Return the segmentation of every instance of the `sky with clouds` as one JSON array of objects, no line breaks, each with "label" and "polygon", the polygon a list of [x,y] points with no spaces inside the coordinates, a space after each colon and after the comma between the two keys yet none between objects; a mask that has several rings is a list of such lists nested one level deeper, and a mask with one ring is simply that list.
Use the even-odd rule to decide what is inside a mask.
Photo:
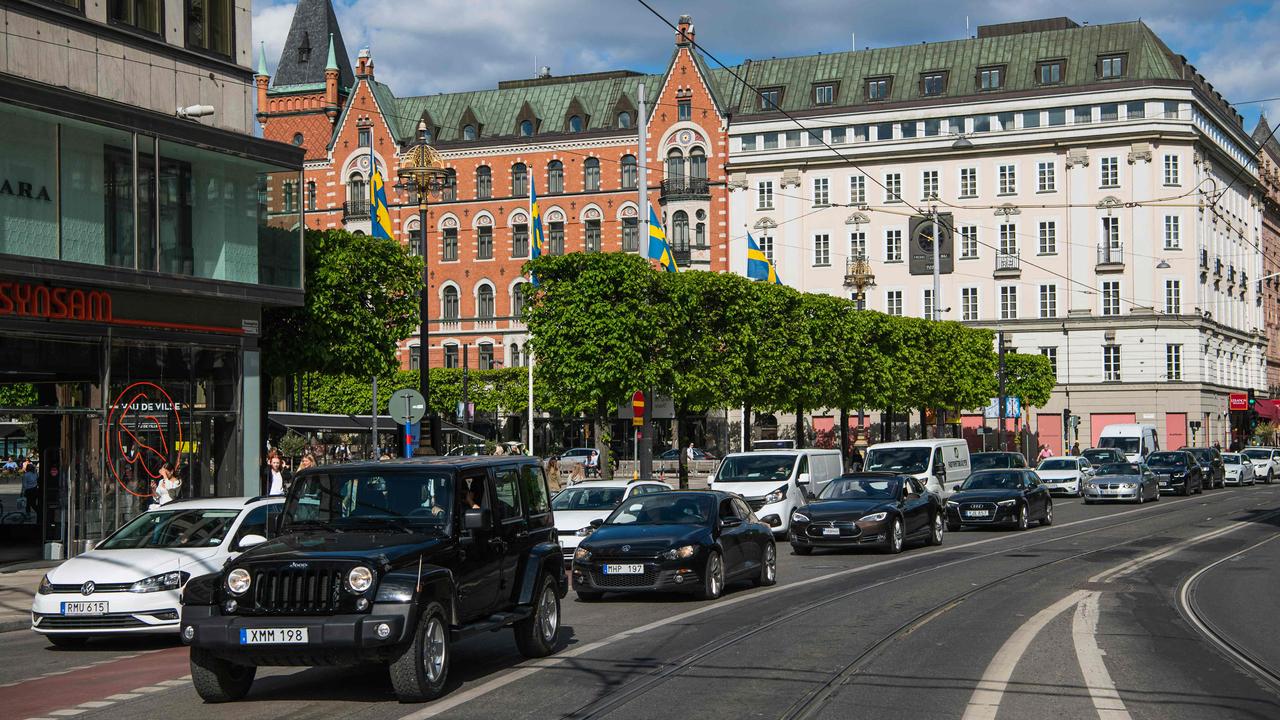
[{"label": "sky with clouds", "polygon": [[[531,77],[538,66],[548,65],[556,75],[614,69],[660,72],[671,55],[673,32],[635,0],[333,0],[349,52],[370,46],[378,77],[401,96],[494,87],[499,80]],[[650,0],[650,4],[671,21],[684,12],[693,16],[699,44],[726,64],[741,60],[848,50],[855,37],[858,47],[880,47],[964,38],[967,18],[972,34],[977,25],[1057,16],[1064,12],[1061,0],[919,0],[910,4],[897,0],[802,0],[784,5],[760,0]],[[1070,4],[1069,17],[1092,24],[1142,19],[1176,52],[1185,55],[1230,102],[1237,103],[1250,131],[1262,110],[1275,122],[1280,116],[1280,1],[1130,0],[1079,0]],[[296,0],[255,0],[253,18],[253,40],[265,42],[269,66],[273,69],[288,31]]]}]

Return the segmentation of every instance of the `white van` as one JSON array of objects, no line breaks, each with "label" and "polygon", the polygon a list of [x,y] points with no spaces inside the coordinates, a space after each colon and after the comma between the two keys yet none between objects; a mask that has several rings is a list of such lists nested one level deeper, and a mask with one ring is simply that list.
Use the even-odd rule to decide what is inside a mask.
[{"label": "white van", "polygon": [[1145,462],[1146,457],[1153,452],[1160,450],[1157,433],[1154,425],[1146,424],[1111,424],[1102,429],[1098,442],[1098,448],[1114,448],[1123,453],[1130,462],[1138,463]]},{"label": "white van", "polygon": [[805,504],[809,493],[816,494],[843,471],[839,450],[803,449],[781,449],[729,454],[723,459],[710,483],[710,489],[741,494],[760,520],[773,528],[775,534],[785,536],[789,529],[791,515],[794,509]]},{"label": "white van", "polygon": [[971,473],[970,455],[967,442],[962,439],[924,439],[876,444],[867,450],[863,467],[865,471],[893,472],[913,476],[925,483],[928,489],[944,498],[955,492]]}]

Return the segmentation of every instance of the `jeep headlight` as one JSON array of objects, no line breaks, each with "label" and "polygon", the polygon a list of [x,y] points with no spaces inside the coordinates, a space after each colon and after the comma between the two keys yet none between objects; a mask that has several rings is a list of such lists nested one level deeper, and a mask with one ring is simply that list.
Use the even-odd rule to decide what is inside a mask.
[{"label": "jeep headlight", "polygon": [[798,512],[793,512],[791,519],[791,523],[806,523],[810,522],[810,518],[802,513]]},{"label": "jeep headlight", "polygon": [[129,592],[136,593],[145,593],[179,589],[190,575],[188,573],[175,571],[149,577],[134,583],[129,587]]},{"label": "jeep headlight", "polygon": [[871,514],[859,518],[858,522],[876,522],[881,521],[887,518],[887,512],[880,512]]},{"label": "jeep headlight", "polygon": [[369,590],[373,582],[373,573],[367,566],[359,565],[350,570],[346,579],[347,586],[350,591],[356,594],[361,594]]},{"label": "jeep headlight", "polygon": [[997,506],[1008,507],[1015,505],[1018,501],[1015,499],[1010,499],[1006,500],[998,501]]},{"label": "jeep headlight", "polygon": [[785,485],[764,496],[763,501],[765,505],[767,505],[781,502],[785,500],[787,495],[787,487]]},{"label": "jeep headlight", "polygon": [[693,545],[686,545],[666,551],[663,555],[663,557],[670,560],[679,559],[686,559],[693,556],[697,548]]},{"label": "jeep headlight", "polygon": [[38,593],[42,595],[53,594],[53,588],[46,573],[41,581],[38,588]]},{"label": "jeep headlight", "polygon": [[249,590],[251,583],[251,576],[249,572],[242,568],[235,568],[227,576],[225,584],[228,590],[235,595],[242,595]]},{"label": "jeep headlight", "polygon": [[588,561],[591,557],[590,549],[580,546],[575,550],[574,557],[574,561]]}]

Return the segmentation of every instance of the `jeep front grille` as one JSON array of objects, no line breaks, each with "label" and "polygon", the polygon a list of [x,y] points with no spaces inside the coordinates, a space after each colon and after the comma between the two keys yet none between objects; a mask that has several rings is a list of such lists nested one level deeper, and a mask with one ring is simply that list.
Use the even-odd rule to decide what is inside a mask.
[{"label": "jeep front grille", "polygon": [[252,577],[251,592],[253,601],[251,607],[246,607],[245,611],[267,614],[329,614],[337,611],[343,590],[343,575],[347,568],[333,565],[313,563],[304,568],[295,568],[288,565],[257,567],[251,567]]}]

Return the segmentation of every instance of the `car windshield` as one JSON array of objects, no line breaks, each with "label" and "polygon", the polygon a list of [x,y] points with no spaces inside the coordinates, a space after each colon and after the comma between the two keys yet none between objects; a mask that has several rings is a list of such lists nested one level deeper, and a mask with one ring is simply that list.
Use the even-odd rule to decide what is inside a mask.
[{"label": "car windshield", "polygon": [[1101,466],[1099,473],[1103,475],[1140,475],[1141,473],[1138,465],[1134,463],[1111,463]]},{"label": "car windshield", "polygon": [[1157,452],[1150,455],[1147,460],[1148,466],[1174,467],[1186,467],[1186,459],[1184,454],[1180,452]]},{"label": "car windshield", "polygon": [[551,503],[554,511],[610,510],[616,507],[622,500],[625,494],[625,488],[617,487],[571,487],[557,494]]},{"label": "car windshield", "polygon": [[1224,464],[1228,464],[1237,465],[1242,464],[1243,460],[1241,455],[1237,454],[1223,454],[1222,457]]},{"label": "car windshield", "polygon": [[991,469],[999,469],[1010,468],[1012,465],[1012,455],[1005,453],[976,453],[971,456],[971,470],[976,471]]},{"label": "car windshield", "polygon": [[613,511],[605,521],[606,525],[701,524],[707,522],[714,510],[715,502],[711,496],[680,493],[662,493],[631,498]]},{"label": "car windshield", "polygon": [[1260,449],[1256,450],[1246,450],[1242,453],[1251,460],[1261,460],[1263,461],[1271,459],[1271,450]]},{"label": "car windshield", "polygon": [[374,470],[345,470],[334,468],[297,478],[286,503],[281,528],[314,526],[339,531],[354,528],[385,528],[402,531],[448,531],[454,512],[454,480],[448,473],[416,469],[411,472],[382,472]]},{"label": "car windshield", "polygon": [[1037,468],[1039,470],[1078,470],[1077,460],[1073,458],[1054,458],[1042,461]]},{"label": "car windshield", "polygon": [[985,471],[971,475],[962,485],[961,490],[1010,489],[1016,489],[1021,487],[1023,475],[1019,472]]},{"label": "car windshield", "polygon": [[1104,437],[1099,440],[1099,447],[1104,448],[1115,448],[1126,454],[1136,454],[1139,452],[1140,442],[1138,437]]},{"label": "car windshield", "polygon": [[1099,449],[1095,448],[1084,451],[1081,455],[1093,463],[1097,463],[1115,459],[1117,454],[1113,451],[1109,449]]},{"label": "car windshield", "polygon": [[824,500],[897,499],[902,481],[895,478],[840,477],[827,484],[820,493],[818,498]]},{"label": "car windshield", "polygon": [[764,481],[784,481],[790,478],[797,456],[788,454],[770,454],[753,453],[728,457],[721,464],[715,480],[721,482]]},{"label": "car windshield", "polygon": [[1199,463],[1204,464],[1210,463],[1212,459],[1213,451],[1207,448],[1202,448],[1198,449],[1190,449],[1186,450],[1193,455]]},{"label": "car windshield", "polygon": [[219,545],[227,535],[239,514],[239,509],[189,509],[168,511],[162,510],[146,512],[136,517],[98,545],[96,549],[188,548],[211,547]]},{"label": "car windshield", "polygon": [[891,447],[889,448],[873,448],[868,451],[865,460],[863,469],[869,471],[879,471],[910,474],[926,472],[932,449],[927,447]]}]

